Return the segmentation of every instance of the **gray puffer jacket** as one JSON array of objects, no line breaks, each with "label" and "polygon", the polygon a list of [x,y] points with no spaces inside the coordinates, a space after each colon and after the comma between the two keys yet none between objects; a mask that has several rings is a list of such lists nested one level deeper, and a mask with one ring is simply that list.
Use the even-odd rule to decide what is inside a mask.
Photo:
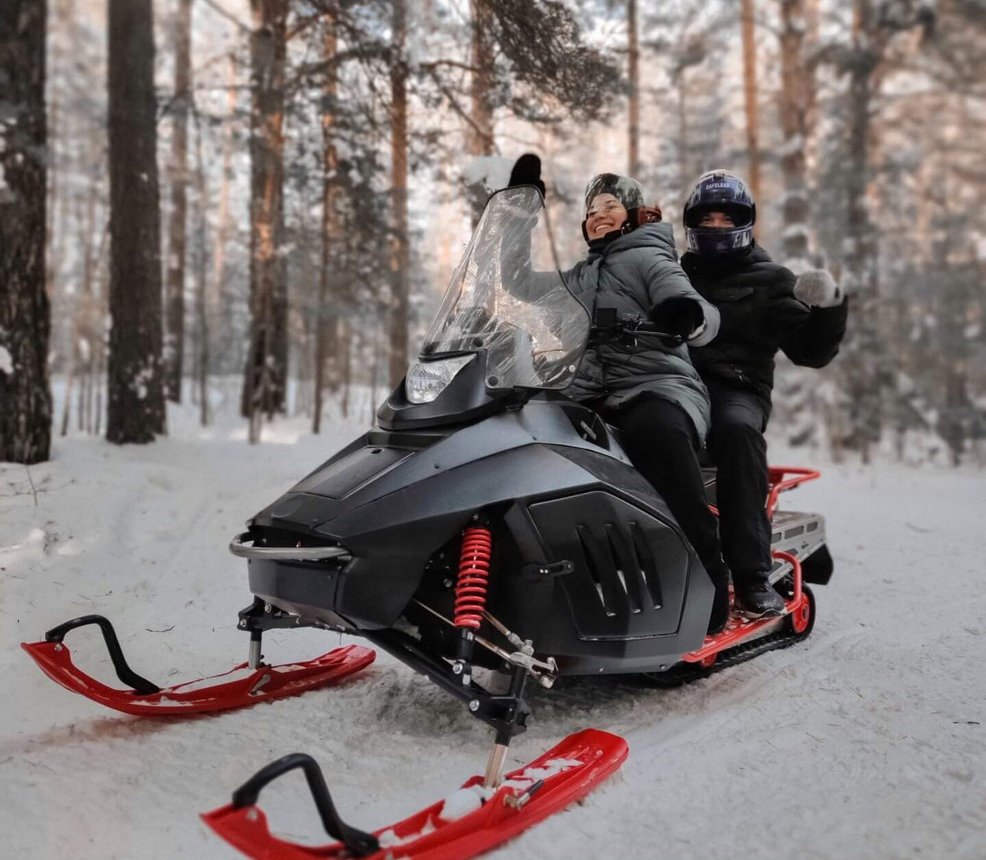
[{"label": "gray puffer jacket", "polygon": [[[645,319],[656,305],[671,297],[691,297],[701,304],[705,317],[705,327],[690,345],[701,346],[714,339],[719,327],[719,311],[697,293],[678,264],[671,224],[660,223],[645,225],[612,241],[599,251],[592,251],[563,276],[570,291],[593,313],[596,308],[614,308],[619,315],[632,314]],[[710,420],[710,403],[707,389],[691,362],[687,345],[672,346],[652,337],[639,339],[636,347],[613,341],[590,347],[583,356],[576,378],[564,393],[580,401],[603,398],[606,409],[619,409],[643,395],[659,396],[680,405],[693,421],[700,439],[705,440]]]}]

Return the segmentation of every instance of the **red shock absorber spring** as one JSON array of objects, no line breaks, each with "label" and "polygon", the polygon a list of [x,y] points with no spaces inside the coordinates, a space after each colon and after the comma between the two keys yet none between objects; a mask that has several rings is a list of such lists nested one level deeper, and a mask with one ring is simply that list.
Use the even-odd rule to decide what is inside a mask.
[{"label": "red shock absorber spring", "polygon": [[482,614],[485,608],[492,547],[491,531],[487,528],[475,526],[466,528],[463,535],[458,576],[455,593],[454,622],[455,627],[479,629],[482,619]]}]

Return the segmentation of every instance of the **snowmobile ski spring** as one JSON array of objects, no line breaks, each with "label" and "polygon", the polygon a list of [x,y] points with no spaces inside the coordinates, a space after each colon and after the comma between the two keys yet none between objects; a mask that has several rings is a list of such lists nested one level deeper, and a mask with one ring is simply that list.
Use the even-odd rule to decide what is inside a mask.
[{"label": "snowmobile ski spring", "polygon": [[476,629],[480,627],[485,606],[492,548],[491,532],[488,528],[476,526],[465,529],[460,556],[460,563],[455,591],[454,621],[455,627]]}]

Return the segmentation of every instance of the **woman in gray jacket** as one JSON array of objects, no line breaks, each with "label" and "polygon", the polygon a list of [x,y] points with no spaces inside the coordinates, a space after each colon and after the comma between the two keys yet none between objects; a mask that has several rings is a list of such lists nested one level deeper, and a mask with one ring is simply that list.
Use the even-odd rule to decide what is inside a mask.
[{"label": "woman in gray jacket", "polygon": [[708,508],[698,457],[710,424],[709,393],[690,360],[687,345],[701,346],[713,340],[719,328],[719,311],[696,292],[678,264],[671,225],[660,221],[660,209],[645,207],[640,184],[628,177],[607,173],[593,177],[586,188],[583,233],[589,245],[587,257],[563,275],[569,288],[590,310],[613,309],[619,314],[652,319],[660,330],[685,340],[641,338],[637,346],[616,341],[598,344],[586,351],[575,380],[566,393],[599,409],[622,433],[623,447],[635,466],[659,492],[694,547],[717,589],[709,630],[722,629],[728,616],[728,571],[722,559],[715,517]]}]

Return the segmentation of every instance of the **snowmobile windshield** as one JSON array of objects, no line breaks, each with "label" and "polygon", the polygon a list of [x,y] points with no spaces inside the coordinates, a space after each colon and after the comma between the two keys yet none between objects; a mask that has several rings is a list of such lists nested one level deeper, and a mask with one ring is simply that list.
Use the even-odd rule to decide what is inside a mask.
[{"label": "snowmobile windshield", "polygon": [[574,376],[590,331],[590,318],[584,307],[567,289],[555,258],[542,197],[532,185],[500,190],[490,198],[453,277],[419,355],[424,359],[486,351],[486,387],[496,389],[519,387],[557,389],[566,387]]}]

